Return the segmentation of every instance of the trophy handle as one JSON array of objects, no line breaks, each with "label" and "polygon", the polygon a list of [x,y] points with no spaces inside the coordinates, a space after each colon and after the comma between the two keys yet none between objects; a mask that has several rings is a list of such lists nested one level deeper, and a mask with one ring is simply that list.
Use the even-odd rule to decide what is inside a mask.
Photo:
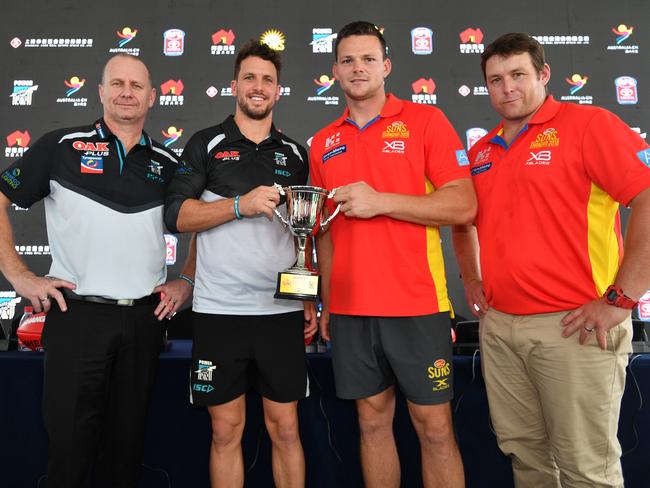
[{"label": "trophy handle", "polygon": [[[341,207],[341,204],[339,203],[336,208],[334,212],[323,222],[321,224],[321,228],[325,228],[336,216],[339,212]],[[338,189],[339,188],[335,188],[328,194],[327,199],[333,198],[333,197]]]},{"label": "trophy handle", "polygon": [[[284,218],[277,209],[278,208],[274,208],[273,210],[276,215],[284,225],[286,228],[289,224],[290,223],[286,220]],[[274,182],[273,187],[278,190],[279,194],[284,196],[285,192],[282,186]]]}]

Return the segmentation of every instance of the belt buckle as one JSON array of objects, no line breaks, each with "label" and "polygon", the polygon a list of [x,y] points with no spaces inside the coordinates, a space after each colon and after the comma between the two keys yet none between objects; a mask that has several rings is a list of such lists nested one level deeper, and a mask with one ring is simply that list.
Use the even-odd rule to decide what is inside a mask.
[{"label": "belt buckle", "polygon": [[135,301],[134,299],[117,299],[116,301],[116,305],[121,306],[133,306]]}]

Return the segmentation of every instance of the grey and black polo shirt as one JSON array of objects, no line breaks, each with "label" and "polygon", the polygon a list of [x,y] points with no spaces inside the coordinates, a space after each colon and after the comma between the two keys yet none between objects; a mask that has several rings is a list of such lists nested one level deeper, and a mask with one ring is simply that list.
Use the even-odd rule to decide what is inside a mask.
[{"label": "grey and black polo shirt", "polygon": [[14,203],[22,207],[28,207],[45,198],[46,220],[52,263],[49,274],[76,283],[76,293],[114,298],[138,298],[151,294],[154,287],[165,282],[166,277],[163,208],[165,192],[178,164],[172,152],[143,133],[140,142],[126,155],[123,145],[101,119],[91,125],[53,131],[40,138],[24,155],[0,175],[0,190]]},{"label": "grey and black polo shirt", "polygon": [[[197,239],[197,264],[193,306],[194,312],[236,315],[259,315],[283,313],[302,309],[302,303],[286,300],[277,300],[273,298],[276,287],[277,273],[291,266],[296,258],[293,236],[276,217],[270,222],[264,215],[228,222],[199,233]],[[269,137],[258,145],[243,136],[231,115],[221,124],[196,132],[188,142],[184,150],[181,163],[171,183],[166,201],[165,222],[170,230],[175,231],[179,210],[184,200],[191,198],[209,202],[245,194],[261,185],[271,186],[275,183],[285,186],[306,184],[308,176],[308,156],[303,147],[272,127]],[[279,207],[280,212],[286,214],[286,204]]]}]

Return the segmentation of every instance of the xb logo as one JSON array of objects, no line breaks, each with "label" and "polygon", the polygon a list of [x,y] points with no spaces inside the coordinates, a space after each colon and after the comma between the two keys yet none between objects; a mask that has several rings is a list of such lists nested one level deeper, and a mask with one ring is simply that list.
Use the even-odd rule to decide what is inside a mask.
[{"label": "xb logo", "polygon": [[448,378],[442,378],[444,379],[439,379],[435,380],[435,384],[433,388],[433,391],[438,391],[440,390],[449,388],[450,386],[448,383]]},{"label": "xb logo", "polygon": [[551,156],[552,154],[550,150],[543,150],[545,151],[530,152],[530,158],[526,161],[526,165],[549,165],[551,161]]},{"label": "xb logo", "polygon": [[400,154],[404,153],[405,147],[405,142],[401,140],[395,140],[393,141],[384,141],[385,146],[381,152],[388,153],[400,153]]}]

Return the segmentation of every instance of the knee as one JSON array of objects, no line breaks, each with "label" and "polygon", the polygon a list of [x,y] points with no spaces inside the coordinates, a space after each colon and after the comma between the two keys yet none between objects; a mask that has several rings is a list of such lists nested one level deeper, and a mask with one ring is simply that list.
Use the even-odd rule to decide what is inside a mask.
[{"label": "knee", "polygon": [[443,452],[448,451],[456,445],[455,433],[451,424],[447,423],[434,422],[430,421],[424,421],[418,430],[420,443],[426,448],[429,448],[438,452]]},{"label": "knee", "polygon": [[289,448],[300,443],[298,423],[297,415],[291,415],[272,419],[267,417],[265,421],[268,432],[272,442],[277,446]]},{"label": "knee", "polygon": [[238,446],[241,440],[244,424],[243,420],[240,422],[235,422],[217,418],[212,420],[211,424],[212,428],[212,444],[215,449],[222,450]]},{"label": "knee", "polygon": [[361,437],[368,438],[381,437],[387,435],[392,435],[393,415],[378,411],[369,409],[359,408],[358,411],[358,417],[360,433]]}]

